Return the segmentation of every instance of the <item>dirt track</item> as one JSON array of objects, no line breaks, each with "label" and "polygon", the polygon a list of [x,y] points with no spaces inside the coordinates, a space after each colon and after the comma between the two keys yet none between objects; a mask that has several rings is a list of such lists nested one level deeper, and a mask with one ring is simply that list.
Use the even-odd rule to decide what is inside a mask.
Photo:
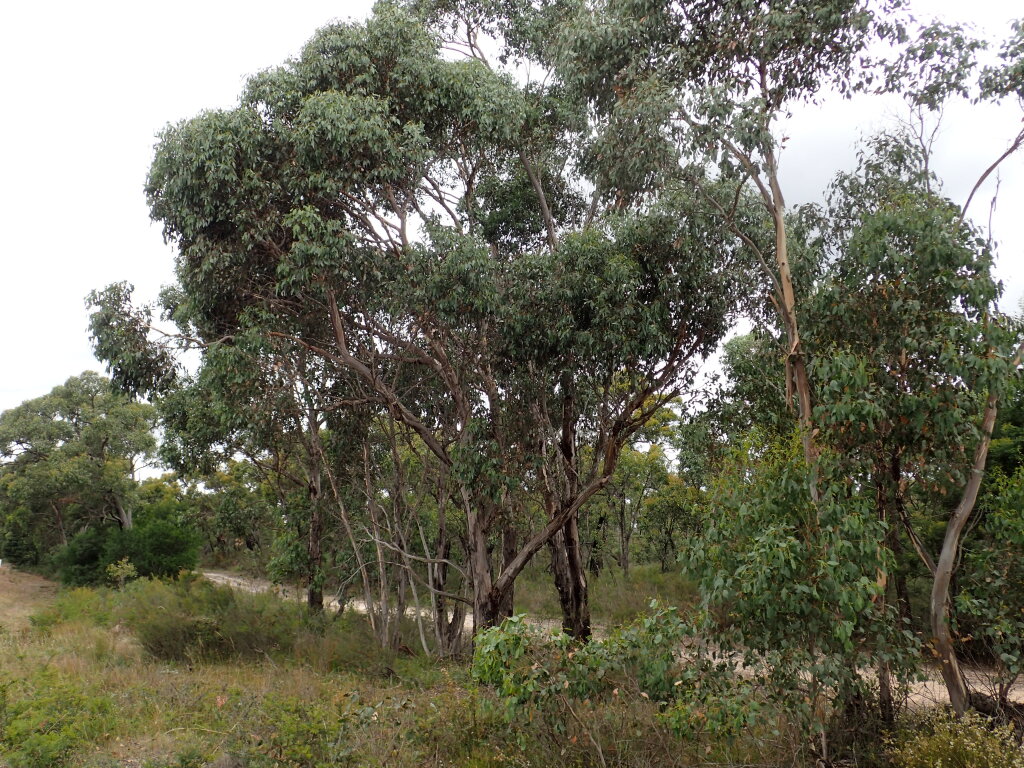
[{"label": "dirt track", "polygon": [[17,571],[4,564],[0,568],[0,627],[10,631],[19,631],[29,627],[29,617],[45,606],[56,594],[59,585],[33,574]]},{"label": "dirt track", "polygon": [[[5,565],[0,567],[0,628],[14,633],[29,627],[29,617],[43,608],[56,594],[59,585],[39,576],[15,570]],[[245,578],[217,571],[202,571],[202,575],[214,583],[250,592],[276,592],[285,598],[300,600],[303,596],[294,590],[277,587],[265,580]],[[926,681],[914,684],[910,693],[909,704],[913,709],[946,704],[949,700],[938,672],[933,670]],[[965,672],[973,688],[983,692],[990,692],[989,677],[985,669],[969,668]],[[1018,681],[1011,693],[1011,699],[1024,705],[1024,681]],[[359,601],[350,601],[347,607],[357,612],[365,612],[365,606]],[[556,629],[558,621],[543,620],[538,622],[546,628]],[[326,603],[331,610],[339,610],[337,600],[330,600]],[[471,629],[472,617],[468,617],[467,629]]]}]

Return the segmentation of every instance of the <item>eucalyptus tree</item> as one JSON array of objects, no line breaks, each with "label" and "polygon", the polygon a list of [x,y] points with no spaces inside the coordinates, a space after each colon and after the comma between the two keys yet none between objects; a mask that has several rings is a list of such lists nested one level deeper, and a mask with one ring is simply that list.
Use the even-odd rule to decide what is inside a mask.
[{"label": "eucalyptus tree", "polygon": [[[71,537],[89,525],[109,521],[124,529],[130,529],[137,487],[136,473],[155,453],[154,422],[155,416],[152,406],[134,402],[111,390],[110,381],[93,372],[85,372],[44,395],[0,414],[0,500],[6,537],[5,548],[19,549],[32,560],[68,542]],[[30,539],[31,543],[16,547],[10,537]]]},{"label": "eucalyptus tree", "polygon": [[[992,276],[992,245],[964,220],[959,207],[941,196],[939,181],[929,173],[926,153],[905,135],[883,135],[871,140],[857,170],[837,177],[820,229],[824,263],[817,287],[805,300],[811,372],[823,385],[818,388],[815,415],[821,441],[843,456],[849,473],[874,491],[877,517],[887,525],[886,544],[896,552],[901,546],[901,529],[937,584],[945,578],[914,520],[914,506],[943,510],[943,499],[956,497],[974,468],[974,449],[988,437],[981,432],[986,393],[1003,393],[1012,378],[1011,354],[1020,330],[995,310],[1001,289]],[[946,595],[931,610],[941,663],[958,675],[951,644],[941,642],[941,623],[946,622]],[[897,574],[897,597],[905,615],[910,601],[906,588]],[[889,573],[879,572],[880,601],[884,602]]]},{"label": "eucalyptus tree", "polygon": [[[147,188],[152,213],[178,248],[176,316],[200,345],[230,347],[246,334],[293,344],[321,366],[326,378],[345,375],[359,382],[369,400],[417,437],[451,476],[452,498],[464,513],[476,626],[491,625],[510,612],[514,581],[528,561],[546,545],[552,550],[566,628],[579,637],[589,635],[589,613],[577,521],[581,506],[606,484],[629,437],[688,382],[696,364],[712,351],[725,330],[731,305],[728,266],[744,247],[678,194],[619,208],[613,217],[587,217],[586,183],[569,152],[590,130],[577,102],[494,71],[479,56],[453,60],[441,54],[442,39],[401,8],[383,3],[365,24],[336,24],[320,30],[296,59],[251,78],[237,109],[207,113],[169,128],[160,140]],[[160,368],[151,355],[124,356],[139,335],[115,330],[146,325],[112,323],[97,331],[98,346],[126,382]],[[491,553],[500,538],[500,563]]]},{"label": "eucalyptus tree", "polygon": [[[610,519],[617,530],[618,545],[616,559],[624,574],[628,574],[632,561],[631,554],[633,538],[639,529],[639,523],[648,500],[668,484],[667,458],[664,449],[655,444],[645,450],[629,447],[623,448],[618,465],[604,489],[592,500],[587,509],[587,516],[598,520],[588,520],[595,541],[599,546],[603,545],[602,537]],[[591,559],[602,554],[599,550],[590,554]]]},{"label": "eucalyptus tree", "polygon": [[[625,174],[637,179],[664,179],[666,161],[674,158],[724,227],[739,237],[756,253],[763,269],[764,288],[756,295],[772,305],[785,338],[786,392],[796,400],[807,462],[813,466],[816,453],[813,418],[814,390],[801,337],[801,303],[813,281],[801,273],[800,238],[793,240],[794,214],[787,208],[779,170],[785,141],[780,124],[796,104],[813,102],[827,94],[849,95],[864,91],[901,93],[914,105],[933,110],[955,95],[986,101],[1021,96],[1020,71],[1024,47],[1019,23],[1000,52],[1001,63],[979,68],[977,54],[985,45],[958,28],[936,23],[920,27],[911,40],[912,18],[902,13],[906,4],[901,1],[832,0],[811,5],[793,0],[719,0],[703,3],[604,0],[580,12],[555,46],[558,71],[568,88],[583,95],[599,117],[601,130],[586,156],[600,185]],[[740,189],[752,190],[764,213],[759,222],[745,213]],[[724,197],[708,183],[708,168],[714,178],[736,184],[736,198]],[[1024,142],[1023,131],[982,175],[979,184]],[[891,43],[884,59],[874,52],[887,49],[876,43]],[[773,237],[764,238],[766,225]]]},{"label": "eucalyptus tree", "polygon": [[242,460],[231,460],[207,473],[189,475],[183,482],[183,516],[202,538],[206,549],[214,558],[227,557],[240,548],[253,553],[261,553],[269,543],[269,535],[273,530],[273,507],[262,487],[262,476],[252,463]]},{"label": "eucalyptus tree", "polygon": [[[559,58],[566,83],[583,94],[604,120],[591,159],[605,181],[626,173],[635,178],[653,178],[665,171],[657,167],[675,154],[698,193],[719,218],[719,225],[745,241],[757,254],[770,287],[765,291],[786,334],[785,356],[787,388],[797,399],[806,456],[812,465],[816,451],[811,432],[812,393],[802,345],[796,284],[792,269],[786,205],[779,176],[781,145],[776,126],[793,104],[813,100],[829,89],[849,93],[863,84],[860,63],[872,41],[894,39],[900,31],[887,14],[898,2],[883,2],[880,14],[860,0],[838,0],[814,5],[788,0],[765,2],[729,0],[707,3],[640,2],[633,0],[606,0],[583,15],[569,31]],[[738,214],[741,188],[750,188],[764,210],[755,230]],[[736,198],[721,195],[709,184],[706,169],[736,185]],[[615,153],[600,150],[609,145],[619,145]],[[772,231],[770,240],[756,229]]]},{"label": "eucalyptus tree", "polygon": [[[806,464],[814,470],[821,452],[814,403],[828,380],[816,381],[810,369],[806,341],[808,298],[817,280],[813,260],[808,271],[799,251],[806,238],[792,236],[800,216],[787,208],[778,169],[785,139],[778,127],[794,104],[812,102],[828,92],[849,95],[857,91],[896,92],[924,110],[936,109],[953,96],[990,101],[1023,97],[1021,72],[1024,65],[1024,32],[1018,22],[993,65],[979,66],[977,53],[985,46],[958,28],[935,23],[918,29],[916,38],[910,39],[911,20],[898,14],[904,3],[842,0],[811,4],[789,0],[722,0],[706,3],[648,2],[644,0],[606,0],[584,9],[565,33],[556,58],[564,84],[584,94],[602,123],[591,158],[608,180],[627,171],[637,178],[665,177],[664,162],[675,151],[679,164],[724,228],[733,232],[757,255],[763,269],[764,287],[755,296],[771,302],[783,333],[787,400],[796,400]],[[957,672],[945,609],[952,568],[979,489],[1001,385],[997,378],[982,374],[976,384],[990,388],[985,406],[975,412],[976,423],[961,435],[971,455],[964,474],[961,501],[951,517],[937,568],[932,600],[933,632],[945,662],[943,669],[954,707],[962,713],[966,700],[961,674]],[[960,239],[967,210],[982,182],[1024,144],[1023,130],[981,175],[964,204],[945,221],[944,238]],[[883,244],[902,237],[901,222],[883,215],[874,219],[873,235]],[[1020,362],[1004,345],[989,351],[1003,370]],[[752,221],[743,203],[745,188],[761,201],[762,217]],[[736,184],[736,197],[723,197],[706,179]],[[808,491],[815,502],[827,491],[811,471]],[[765,228],[774,235],[766,243]],[[615,142],[619,151],[606,151]]]},{"label": "eucalyptus tree", "polygon": [[235,455],[243,455],[273,493],[286,526],[277,532],[301,542],[299,548],[291,547],[287,570],[305,584],[310,611],[319,612],[324,605],[325,549],[348,548],[353,556],[355,577],[364,584],[364,597],[370,607],[366,567],[353,534],[353,486],[358,494],[362,483],[361,460],[368,416],[353,405],[345,381],[324,368],[318,357],[284,339],[241,333],[230,343],[205,350],[199,371],[192,380],[180,379],[177,388],[166,391],[159,403],[167,438],[163,452],[184,469],[202,476],[217,464],[229,463]]}]

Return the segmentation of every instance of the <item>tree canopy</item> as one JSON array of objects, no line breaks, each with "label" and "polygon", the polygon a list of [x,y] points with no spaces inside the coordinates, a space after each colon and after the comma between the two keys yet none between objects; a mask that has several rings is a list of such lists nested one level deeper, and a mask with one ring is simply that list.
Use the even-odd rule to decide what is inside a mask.
[{"label": "tree canopy", "polygon": [[4,553],[32,564],[57,543],[67,543],[69,538],[89,525],[110,521],[125,529],[132,528],[136,471],[154,455],[156,444],[152,431],[156,418],[152,406],[139,403],[111,391],[109,380],[87,371],[44,395],[0,414],[0,493],[6,511]]}]

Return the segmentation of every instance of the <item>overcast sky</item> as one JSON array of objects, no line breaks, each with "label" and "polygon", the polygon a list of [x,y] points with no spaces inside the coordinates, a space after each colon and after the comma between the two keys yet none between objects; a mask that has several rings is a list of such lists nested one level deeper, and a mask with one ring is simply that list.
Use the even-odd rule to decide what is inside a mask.
[{"label": "overcast sky", "polygon": [[[370,0],[294,0],[290,2],[191,0],[166,3],[97,1],[10,3],[0,13],[0,148],[3,152],[0,191],[0,411],[42,394],[85,369],[103,370],[89,349],[84,295],[119,279],[135,283],[138,299],[153,300],[161,286],[173,280],[173,253],[149,219],[142,189],[157,134],[165,125],[207,109],[233,106],[247,76],[296,54],[315,29],[335,19],[363,18],[372,6]],[[837,169],[850,166],[856,139],[893,123],[896,108],[861,100],[801,111],[792,122],[784,169],[790,204],[814,199]],[[1002,150],[1020,125],[1020,109],[1010,104],[1001,109],[956,108],[946,112],[937,165],[952,199],[963,201],[974,179]],[[1014,308],[1024,292],[1024,156],[1004,165],[993,233],[1001,244],[998,274],[1008,286],[1003,308]],[[970,4],[948,0],[918,1],[921,14],[939,13],[949,20],[973,22],[993,37],[1003,37],[1014,14],[1024,16],[1017,1],[976,0]],[[986,220],[992,188],[975,202],[974,217]]]}]

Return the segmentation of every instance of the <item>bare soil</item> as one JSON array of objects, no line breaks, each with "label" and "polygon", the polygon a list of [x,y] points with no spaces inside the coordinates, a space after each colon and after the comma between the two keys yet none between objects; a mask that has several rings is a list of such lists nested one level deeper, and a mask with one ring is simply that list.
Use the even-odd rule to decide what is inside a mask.
[{"label": "bare soil", "polygon": [[43,608],[56,595],[58,584],[36,575],[16,570],[7,565],[1,565],[0,570],[0,627],[9,631],[16,632],[26,629],[29,625],[29,617]]}]

